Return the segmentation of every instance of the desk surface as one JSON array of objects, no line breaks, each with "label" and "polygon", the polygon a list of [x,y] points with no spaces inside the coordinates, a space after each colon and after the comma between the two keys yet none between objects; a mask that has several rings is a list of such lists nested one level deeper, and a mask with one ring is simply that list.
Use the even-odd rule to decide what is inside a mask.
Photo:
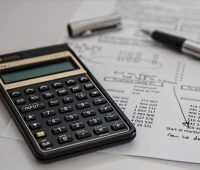
[{"label": "desk surface", "polygon": [[[0,1],[0,20],[1,24],[0,37],[0,54],[26,49],[55,44],[62,35],[66,28],[66,24],[69,18],[71,17],[78,7],[80,1],[66,0],[68,1],[35,1],[31,0],[27,1],[15,1]],[[112,155],[99,152],[95,152],[59,161],[47,164],[41,163],[35,160],[26,143],[22,141],[5,138],[0,138],[0,169],[6,170],[10,169],[21,170],[60,169],[69,169],[73,170],[84,169],[91,169],[95,170],[100,169],[120,169],[124,168],[133,170],[134,169],[165,169],[169,170],[178,169],[199,169],[200,165],[196,164],[191,164],[162,160],[138,157],[125,156],[121,155]],[[10,119],[10,115],[0,115],[4,117],[7,122],[1,122],[4,126]]]}]

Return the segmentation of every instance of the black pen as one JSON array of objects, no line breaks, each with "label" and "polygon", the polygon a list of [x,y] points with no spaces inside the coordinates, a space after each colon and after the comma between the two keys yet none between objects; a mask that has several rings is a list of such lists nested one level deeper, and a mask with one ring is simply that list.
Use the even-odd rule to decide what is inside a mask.
[{"label": "black pen", "polygon": [[199,59],[200,59],[200,44],[182,37],[177,36],[162,32],[163,31],[153,30],[153,31],[146,29],[142,29],[143,32],[151,36],[153,39],[166,45],[181,52],[191,55]]}]

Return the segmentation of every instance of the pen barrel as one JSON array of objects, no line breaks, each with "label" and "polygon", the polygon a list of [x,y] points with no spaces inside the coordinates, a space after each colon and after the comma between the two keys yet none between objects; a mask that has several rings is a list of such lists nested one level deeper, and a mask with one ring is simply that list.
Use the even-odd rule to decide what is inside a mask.
[{"label": "pen barrel", "polygon": [[189,40],[185,40],[182,46],[181,50],[182,52],[196,57],[200,59],[200,44],[197,43]]},{"label": "pen barrel", "polygon": [[154,31],[152,34],[152,38],[170,47],[180,51],[183,44],[185,40],[186,39],[176,36],[172,35],[158,31]]}]

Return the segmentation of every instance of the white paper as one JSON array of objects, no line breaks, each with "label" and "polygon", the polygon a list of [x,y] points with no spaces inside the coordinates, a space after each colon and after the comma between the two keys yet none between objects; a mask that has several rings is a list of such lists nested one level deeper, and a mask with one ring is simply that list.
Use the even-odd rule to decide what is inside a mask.
[{"label": "white paper", "polygon": [[[103,151],[116,154],[134,155],[180,161],[200,163],[199,144],[199,140],[193,140],[199,138],[199,134],[192,134],[192,122],[197,130],[198,128],[198,113],[195,109],[200,107],[199,98],[200,79],[198,75],[200,63],[190,57],[172,51],[163,47],[158,43],[154,42],[148,37],[140,32],[139,27],[158,28],[186,36],[199,41],[199,9],[200,5],[198,1],[167,1],[146,1],[142,0],[138,1],[115,1],[85,1],[76,15],[72,20],[79,20],[93,16],[104,15],[117,11],[123,16],[123,30],[87,38],[67,39],[68,42],[113,98],[124,111],[129,118],[135,125],[137,129],[137,137],[130,143]],[[6,116],[3,129],[2,137],[17,140],[22,138],[20,134],[15,132],[16,131],[12,121],[8,124],[9,117],[6,109],[2,113],[1,118]],[[190,121],[189,129],[183,123],[185,122],[184,115],[187,119],[193,115],[189,111],[189,109],[196,112],[194,121]],[[66,41],[66,36],[62,36],[62,41]],[[191,133],[180,131],[191,131]],[[177,96],[174,95],[174,88]],[[181,105],[181,110],[178,102],[178,100]],[[182,18],[190,18],[186,20]]]},{"label": "white paper", "polygon": [[[134,169],[138,170],[147,168],[150,169],[177,170],[182,169],[189,166],[189,169],[198,169],[198,166],[194,164],[187,165],[180,163],[176,164],[172,162],[164,161],[133,157],[116,155],[112,155],[104,153],[96,152],[86,154],[66,159],[61,160],[51,161],[47,163],[43,163],[36,160],[30,149],[18,131],[18,130],[9,114],[7,109],[0,103],[0,130],[1,134],[0,145],[0,151],[1,155],[0,164],[0,169],[5,170],[15,169],[16,170],[20,169],[21,170],[69,170],[67,169],[74,170],[91,170],[114,169],[121,169],[126,167],[126,170],[130,170]],[[94,7],[90,6],[90,10]],[[92,1],[89,2],[93,3]]]},{"label": "white paper", "polygon": [[[200,78],[198,75],[200,72],[200,62],[189,56],[175,52],[155,42],[145,35],[140,30],[141,27],[159,29],[179,35],[183,35],[196,41],[200,40],[200,1],[178,1],[146,0],[124,1],[119,0],[107,7],[93,4],[93,11],[88,10],[87,6],[91,3],[86,1],[73,20],[77,20],[81,17],[90,16],[109,9],[110,13],[117,12],[121,14],[123,19],[123,30],[84,38],[69,39],[65,37],[65,41],[67,41],[79,56],[122,109],[137,129],[137,137],[130,143],[105,150],[104,152],[120,154],[141,156],[179,161],[200,163]],[[109,1],[101,1],[102,4]]]},{"label": "white paper", "polygon": [[14,139],[24,141],[24,139],[20,133],[18,127],[17,129],[16,125],[13,120],[10,120],[10,121],[4,131],[2,135],[2,137],[4,137],[10,139]]}]

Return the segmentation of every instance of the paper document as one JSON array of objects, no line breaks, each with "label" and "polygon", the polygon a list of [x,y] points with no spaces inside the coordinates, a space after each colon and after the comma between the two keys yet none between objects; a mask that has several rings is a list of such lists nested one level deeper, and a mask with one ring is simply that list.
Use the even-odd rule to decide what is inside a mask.
[{"label": "paper document", "polygon": [[[164,47],[141,32],[139,28],[155,28],[181,35],[187,37],[196,41],[200,41],[200,1],[170,0],[166,1],[156,0],[110,1],[83,1],[78,12],[72,20],[80,20],[109,14],[116,11],[122,15],[123,30],[111,32],[86,38],[82,38],[70,39],[65,36],[60,41],[67,41],[100,82],[107,91],[121,108],[135,126],[137,130],[137,136],[132,142],[105,150],[103,151],[108,153],[141,156],[164,159],[189,162],[200,163],[200,75],[200,62],[186,55],[177,53]],[[0,115],[1,137],[16,140],[23,140],[22,136],[17,131],[12,120],[9,124],[10,117],[7,110],[2,105]]]},{"label": "paper document", "polygon": [[65,39],[80,57],[116,102],[122,109],[137,129],[137,136],[131,143],[104,150],[104,152],[141,156],[179,161],[200,163],[200,75],[200,62],[193,58],[168,49],[142,33],[139,28],[153,28],[162,30],[186,37],[196,41],[200,41],[200,1],[171,0],[167,1],[157,0],[150,1],[146,0],[122,1],[117,1],[102,1],[98,4],[93,3],[92,11],[88,10],[88,6],[91,5],[91,1],[83,3],[80,9],[73,19],[78,20],[85,18],[90,18],[96,14],[100,14],[105,11],[116,12],[122,15],[123,29],[120,31],[116,31],[86,38]]}]

